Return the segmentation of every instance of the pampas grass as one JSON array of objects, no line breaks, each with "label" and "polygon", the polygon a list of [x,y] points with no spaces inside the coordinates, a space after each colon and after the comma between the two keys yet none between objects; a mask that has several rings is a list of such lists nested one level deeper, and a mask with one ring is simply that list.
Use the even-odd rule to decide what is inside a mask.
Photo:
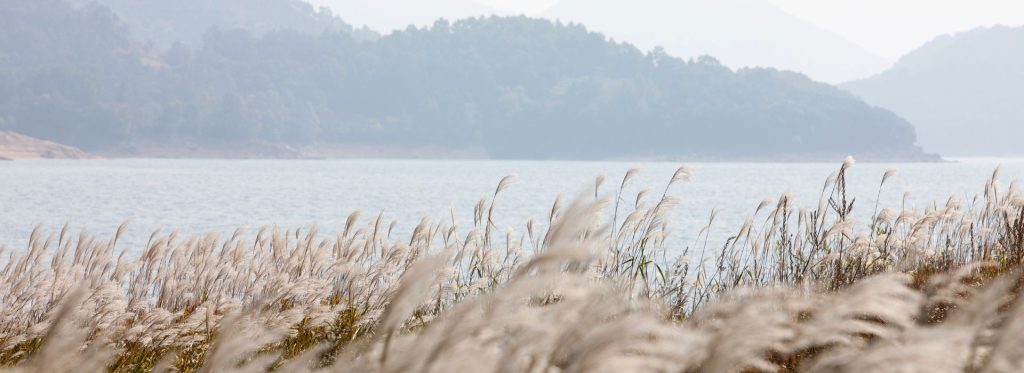
[{"label": "pampas grass", "polygon": [[[462,228],[452,222],[422,220],[408,238],[391,238],[391,225],[380,214],[363,221],[359,212],[350,215],[340,233],[329,237],[314,229],[261,228],[253,234],[240,230],[227,237],[155,232],[137,257],[117,245],[123,226],[109,241],[84,233],[72,238],[66,227],[50,238],[39,227],[32,232],[27,250],[12,252],[0,273],[0,363],[12,372],[142,371],[209,372],[405,372],[776,371],[788,372],[879,371],[1013,372],[1024,369],[1024,304],[1019,298],[1024,236],[1024,198],[1014,188],[1000,189],[996,172],[976,200],[966,203],[954,199],[919,210],[877,205],[870,221],[860,225],[852,219],[856,201],[846,193],[846,171],[856,163],[849,157],[826,181],[815,209],[795,207],[788,195],[762,201],[728,239],[713,238],[705,228],[692,247],[668,249],[668,213],[678,202],[669,187],[690,180],[694,171],[681,166],[658,199],[651,200],[646,190],[633,197],[622,192],[640,170],[631,168],[623,177],[612,201],[600,198],[604,175],[574,198],[556,200],[546,219],[527,221],[524,233],[495,231],[494,214],[501,193],[514,179],[502,178],[493,194],[476,203],[473,226]],[[880,190],[895,171],[881,175]]]}]

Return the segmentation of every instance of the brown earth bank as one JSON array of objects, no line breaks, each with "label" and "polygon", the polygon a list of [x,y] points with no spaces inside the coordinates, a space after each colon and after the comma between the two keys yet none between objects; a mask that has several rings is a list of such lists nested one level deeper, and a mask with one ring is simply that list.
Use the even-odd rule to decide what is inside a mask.
[{"label": "brown earth bank", "polygon": [[74,147],[60,144],[50,141],[35,138],[17,133],[11,132],[0,131],[0,160],[19,160],[42,159],[94,159],[98,157]]}]

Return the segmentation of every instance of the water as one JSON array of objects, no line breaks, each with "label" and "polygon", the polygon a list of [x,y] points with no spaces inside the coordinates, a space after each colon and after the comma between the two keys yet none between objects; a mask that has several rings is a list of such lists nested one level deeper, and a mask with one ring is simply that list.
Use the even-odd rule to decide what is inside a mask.
[{"label": "water", "polygon": [[[382,211],[388,220],[397,219],[396,236],[409,232],[425,215],[435,219],[450,219],[451,209],[461,227],[471,227],[473,206],[480,197],[492,193],[497,182],[505,175],[518,174],[516,182],[498,197],[495,222],[503,230],[509,226],[521,233],[529,216],[543,220],[558,194],[573,195],[593,185],[594,177],[605,172],[609,177],[602,190],[613,194],[626,170],[635,165],[643,169],[626,190],[628,202],[642,186],[652,190],[648,201],[653,203],[677,167],[678,163],[380,160],[194,160],[136,159],[118,160],[0,162],[0,245],[23,251],[32,228],[41,223],[45,233],[55,233],[67,222],[75,232],[84,230],[109,238],[123,221],[131,221],[120,247],[137,250],[155,229],[178,230],[183,233],[230,232],[243,225],[253,231],[260,226],[305,227],[316,224],[323,232],[338,232],[350,212],[362,208],[364,220]],[[693,182],[677,184],[670,192],[684,201],[671,215],[674,249],[691,245],[713,208],[719,211],[711,237],[720,241],[732,234],[766,196],[776,201],[783,192],[791,192],[799,206],[815,207],[824,179],[839,167],[837,163],[696,163]],[[873,209],[881,175],[890,167],[899,170],[882,191],[881,206],[900,207],[905,191],[910,191],[908,205],[919,206],[954,195],[968,201],[980,191],[996,166],[1002,164],[1002,185],[1024,178],[1024,159],[964,159],[956,163],[932,164],[857,163],[848,173],[849,186],[862,218]]]}]

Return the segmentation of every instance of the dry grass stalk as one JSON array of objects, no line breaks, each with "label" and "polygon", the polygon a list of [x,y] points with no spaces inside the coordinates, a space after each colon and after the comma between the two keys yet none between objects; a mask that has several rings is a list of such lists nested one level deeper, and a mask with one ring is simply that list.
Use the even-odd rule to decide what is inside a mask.
[{"label": "dry grass stalk", "polygon": [[[84,233],[72,240],[65,226],[57,237],[44,238],[41,227],[33,231],[26,251],[15,251],[0,270],[0,361],[10,371],[267,371],[491,371],[514,372],[649,371],[1020,371],[1024,365],[1024,311],[1018,296],[1024,232],[1024,198],[1014,189],[1000,190],[995,174],[975,201],[966,205],[955,199],[920,210],[881,208],[866,226],[853,222],[854,199],[846,195],[846,170],[855,165],[851,157],[826,181],[817,209],[797,209],[789,196],[763,201],[732,237],[708,249],[709,233],[668,260],[666,215],[678,202],[668,191],[648,206],[640,192],[630,207],[621,191],[639,170],[632,169],[622,178],[614,205],[599,197],[603,176],[577,198],[554,203],[545,227],[531,219],[524,235],[494,233],[495,201],[513,179],[503,178],[492,196],[477,203],[473,226],[462,232],[454,222],[420,221],[409,239],[391,240],[391,228],[380,215],[360,224],[360,213],[350,215],[341,233],[328,239],[316,230],[261,228],[253,237],[239,231],[227,238],[155,233],[136,258],[116,246],[123,227],[108,242]],[[669,185],[688,180],[694,171],[684,166],[673,175]],[[883,174],[880,189],[894,172]]]}]

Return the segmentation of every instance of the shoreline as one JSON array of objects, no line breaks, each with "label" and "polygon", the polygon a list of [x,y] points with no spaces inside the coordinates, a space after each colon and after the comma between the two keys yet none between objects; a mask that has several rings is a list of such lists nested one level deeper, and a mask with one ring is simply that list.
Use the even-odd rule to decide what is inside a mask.
[{"label": "shoreline", "polygon": [[[187,152],[142,154],[110,153],[91,153],[89,157],[75,158],[49,158],[45,157],[14,159],[10,160],[115,160],[148,159],[211,160],[320,160],[328,161],[351,160],[437,161],[524,161],[581,162],[628,162],[651,163],[832,163],[841,161],[851,154],[826,154],[747,156],[718,156],[702,155],[680,156],[629,156],[598,158],[590,157],[491,157],[472,152],[426,151],[413,151],[404,153],[383,151],[377,152],[353,152],[326,154],[293,154],[289,155],[199,151],[191,154]],[[958,163],[965,160],[976,159],[1011,159],[1024,157],[993,157],[989,156],[969,157],[945,157],[929,154],[921,156],[864,154],[859,155],[855,153],[851,155],[859,162],[870,163]],[[2,153],[0,160],[4,160]]]},{"label": "shoreline", "polygon": [[86,151],[75,147],[11,132],[0,132],[0,160],[79,159],[200,159],[235,160],[342,160],[365,159],[394,160],[456,160],[535,161],[624,162],[711,163],[811,163],[838,162],[851,155],[859,161],[873,163],[949,163],[955,161],[937,154],[926,153],[918,149],[887,152],[806,152],[732,155],[714,154],[682,154],[668,155],[628,154],[612,156],[565,155],[559,156],[509,156],[505,154],[496,156],[479,146],[456,148],[437,146],[410,146],[314,143],[301,146],[263,142],[229,142],[215,146],[192,144],[163,144],[147,142],[127,144],[109,149]]},{"label": "shoreline", "polygon": [[[51,158],[11,159],[0,156],[0,162],[53,161],[103,161],[126,160],[202,160],[225,161],[464,161],[529,162],[573,162],[650,163],[733,163],[766,164],[776,163],[787,164],[809,164],[834,163],[842,158],[779,159],[715,158],[652,159],[630,158],[596,159],[557,158],[549,159],[509,158],[453,158],[431,157],[308,157],[286,158],[264,157],[206,157],[202,156],[190,157],[103,157],[81,158]],[[924,160],[867,158],[863,159],[854,157],[859,163],[881,163],[945,164],[961,163],[965,160],[982,159],[1000,160],[1005,159],[1024,159],[1015,157],[1004,158],[994,157],[962,157],[954,159]]]}]

